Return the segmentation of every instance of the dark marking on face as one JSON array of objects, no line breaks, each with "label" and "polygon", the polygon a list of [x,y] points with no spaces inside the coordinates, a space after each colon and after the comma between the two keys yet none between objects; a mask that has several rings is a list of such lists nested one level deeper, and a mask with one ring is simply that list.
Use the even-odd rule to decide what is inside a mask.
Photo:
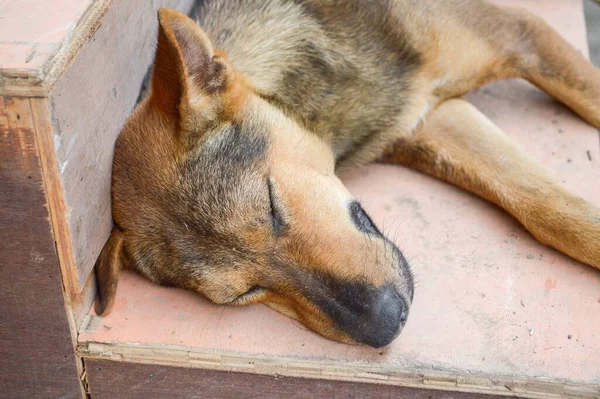
[{"label": "dark marking on face", "polygon": [[269,200],[270,208],[270,214],[272,222],[273,228],[274,233],[278,236],[282,235],[286,231],[287,224],[282,215],[282,212],[280,202],[277,197],[272,179],[269,178],[267,181]]},{"label": "dark marking on face", "polygon": [[407,319],[409,310],[409,303],[392,284],[385,284],[377,288],[368,282],[352,281],[343,281],[333,275],[322,273],[316,274],[303,272],[300,280],[305,288],[304,295],[322,311],[329,316],[338,329],[350,335],[355,341],[377,348],[387,345],[399,334]]},{"label": "dark marking on face", "polygon": [[219,202],[229,195],[233,188],[249,173],[256,168],[256,164],[264,160],[268,144],[268,135],[261,126],[253,126],[234,124],[227,124],[215,130],[204,142],[200,151],[190,156],[183,166],[181,181],[193,182],[192,186],[197,188],[198,192],[189,194],[192,198],[213,197],[203,199]]},{"label": "dark marking on face", "polygon": [[176,181],[155,193],[152,183],[135,189],[138,195],[145,194],[137,200],[153,204],[146,207],[151,213],[137,215],[140,220],[136,234],[143,238],[132,252],[131,257],[137,269],[158,283],[187,287],[193,287],[194,280],[218,265],[219,270],[234,268],[253,261],[257,250],[244,242],[242,231],[253,231],[260,228],[269,217],[268,199],[264,181],[266,171],[265,158],[269,143],[266,128],[260,125],[247,122],[242,124],[226,123],[204,134],[201,145],[191,151],[176,164]]},{"label": "dark marking on face", "polygon": [[265,154],[267,146],[267,133],[257,126],[244,126],[237,124],[231,124],[224,129],[220,134],[219,145],[211,149],[211,153],[222,162],[241,168],[249,167],[255,161],[263,158]]},{"label": "dark marking on face", "polygon": [[414,278],[408,262],[401,251],[398,246],[382,234],[370,217],[364,210],[358,201],[352,201],[349,206],[349,213],[352,220],[357,229],[363,233],[377,236],[384,240],[387,248],[391,248],[394,258],[407,287],[411,303],[414,296]]},{"label": "dark marking on face", "polygon": [[350,216],[354,224],[357,228],[360,231],[367,234],[372,234],[378,236],[383,236],[379,230],[372,221],[372,220],[362,207],[357,201],[352,201],[349,206],[349,210]]},{"label": "dark marking on face", "polygon": [[414,298],[414,277],[411,269],[409,263],[399,248],[392,241],[385,237],[384,238],[388,246],[392,248],[394,258],[399,266],[402,277],[405,282],[405,285],[409,293],[411,304]]}]

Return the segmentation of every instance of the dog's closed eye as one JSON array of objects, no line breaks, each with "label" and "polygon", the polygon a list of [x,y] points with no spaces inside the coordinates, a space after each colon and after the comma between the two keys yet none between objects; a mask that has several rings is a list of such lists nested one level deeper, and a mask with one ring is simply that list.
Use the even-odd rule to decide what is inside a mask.
[{"label": "dog's closed eye", "polygon": [[274,184],[273,180],[270,177],[267,181],[268,192],[270,207],[270,215],[274,232],[276,235],[280,235],[284,232],[286,225],[285,221],[282,214],[282,210],[275,191]]},{"label": "dog's closed eye", "polygon": [[364,233],[378,235],[382,235],[378,229],[374,224],[371,219],[366,213],[358,202],[354,201],[349,204],[349,210],[350,216],[353,222],[357,229]]}]

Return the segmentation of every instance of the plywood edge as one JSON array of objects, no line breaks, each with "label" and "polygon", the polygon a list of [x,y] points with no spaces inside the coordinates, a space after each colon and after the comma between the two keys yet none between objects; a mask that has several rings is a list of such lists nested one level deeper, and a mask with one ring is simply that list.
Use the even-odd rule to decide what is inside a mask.
[{"label": "plywood edge", "polygon": [[[51,210],[50,197],[48,193],[48,185],[45,172],[47,161],[43,149],[44,145],[41,141],[39,125],[43,116],[39,112],[38,103],[39,99],[0,96],[0,122],[5,122],[0,128],[6,128],[6,135],[14,134],[19,136],[21,145],[25,147],[26,141],[18,130],[11,131],[10,125],[20,126],[22,130],[26,131],[33,136],[33,146],[29,150],[37,160],[36,173],[41,174],[40,192],[44,197],[43,205],[47,210],[47,221],[50,230],[48,238],[53,239],[55,235],[52,224]],[[55,271],[46,270],[52,276],[55,272],[59,276],[61,283],[60,289],[61,293],[56,295],[59,299],[62,294],[62,303],[65,312],[72,353],[76,353],[77,345],[77,325],[72,317],[71,308],[69,298],[65,294],[64,284],[62,276],[63,272],[55,246],[52,258],[60,269]],[[78,356],[73,356],[79,377],[82,373],[83,364]],[[23,157],[32,156],[27,154],[25,148],[21,148]],[[83,396],[85,392],[79,378],[79,387]],[[38,255],[38,262],[44,261],[44,256]],[[28,295],[24,288],[20,288],[22,294]],[[7,105],[6,99],[11,99],[11,105]],[[43,297],[36,291],[35,296]],[[32,209],[27,210],[31,213],[36,211]],[[30,235],[35,232],[26,230]],[[34,235],[35,239],[40,239],[38,235]],[[67,331],[57,331],[62,334]],[[12,111],[7,112],[10,107]],[[23,351],[28,350],[24,347]],[[0,167],[2,162],[0,158]],[[56,314],[52,317],[56,318]]]},{"label": "plywood edge", "polygon": [[0,95],[9,96],[44,96],[45,92],[42,86],[43,80],[42,72],[40,69],[30,70],[6,68],[1,70],[0,71]]},{"label": "plywood edge", "polygon": [[[539,377],[534,378],[490,375],[453,371],[444,371],[395,367],[390,365],[372,364],[361,362],[338,362],[327,360],[308,359],[203,350],[161,345],[152,346],[135,343],[111,343],[90,341],[80,343],[77,350],[79,356],[85,358],[192,368],[309,378],[381,384],[459,392],[490,394],[502,396],[517,396],[527,398],[554,398],[571,397],[597,398],[600,394],[600,384],[583,383]],[[97,321],[95,316],[87,316],[81,330],[95,330]]]},{"label": "plywood edge", "polygon": [[56,83],[68,68],[78,53],[100,25],[103,17],[114,0],[95,0],[83,14],[72,31],[67,36],[55,55],[48,60],[45,64],[38,69],[25,70],[21,69],[6,69],[0,70],[0,95],[36,97],[43,97],[48,95]]},{"label": "plywood edge", "polygon": [[77,335],[77,328],[89,310],[93,301],[95,293],[95,282],[92,275],[88,279],[83,287],[79,286],[73,254],[72,245],[68,223],[64,216],[67,211],[63,196],[63,191],[57,161],[54,155],[55,151],[52,135],[53,131],[51,110],[49,108],[49,101],[45,98],[29,98],[29,103],[33,117],[34,127],[47,198],[50,218],[60,269],[67,313],[75,340]]},{"label": "plywood edge", "polygon": [[38,143],[48,201],[52,227],[60,262],[64,288],[66,292],[73,292],[77,286],[74,274],[75,267],[73,257],[69,230],[66,219],[63,217],[67,211],[64,202],[62,186],[59,173],[52,136],[51,112],[49,108],[49,101],[45,98],[30,98],[29,100],[33,115],[36,135]]},{"label": "plywood edge", "polygon": [[[84,311],[80,304],[78,311],[76,305],[77,301],[73,301],[72,293],[72,270],[67,267],[69,253],[64,252],[65,240],[63,236],[65,232],[63,226],[65,221],[62,217],[64,205],[62,198],[61,185],[56,173],[58,169],[54,155],[53,157],[52,130],[50,122],[50,114],[48,108],[48,102],[46,98],[29,98],[22,101],[28,101],[32,116],[33,128],[35,134],[44,187],[53,237],[60,270],[61,282],[65,309],[74,352],[77,348],[77,340],[79,323],[76,319],[75,315]],[[84,365],[80,357],[76,355],[76,365],[83,393],[85,390]]]}]

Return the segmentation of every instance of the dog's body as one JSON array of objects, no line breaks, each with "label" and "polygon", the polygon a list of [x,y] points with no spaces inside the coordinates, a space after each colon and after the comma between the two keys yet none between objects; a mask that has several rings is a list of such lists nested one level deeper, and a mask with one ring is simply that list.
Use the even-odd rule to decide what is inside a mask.
[{"label": "dog's body", "polygon": [[516,217],[541,241],[585,263],[600,268],[600,210],[562,188],[554,179],[520,152],[489,120],[457,96],[491,81],[511,77],[525,77],[561,101],[594,126],[600,127],[600,72],[539,19],[521,10],[501,8],[475,0],[386,0],[371,2],[356,0],[213,0],[199,8],[197,21],[207,34],[178,12],[162,11],[151,93],[136,109],[117,143],[113,176],[113,204],[116,226],[95,267],[101,292],[97,308],[100,313],[110,306],[121,266],[134,269],[155,281],[196,290],[216,302],[238,304],[263,302],[333,339],[379,346],[389,343],[405,323],[414,290],[411,272],[398,247],[384,238],[332,172],[377,160],[407,165],[453,183],[499,205]]},{"label": "dog's body", "polygon": [[[522,24],[510,15],[498,15],[493,7],[485,3],[463,0],[446,2],[432,1],[384,1],[368,2],[357,0],[271,1],[241,1],[209,2],[197,12],[197,22],[207,33],[216,48],[223,50],[236,70],[244,76],[261,96],[282,110],[309,131],[324,139],[334,152],[337,169],[377,160],[401,135],[410,135],[425,116],[440,103],[489,81],[517,74],[499,61],[499,54],[511,56],[510,41],[516,41],[525,33]],[[470,43],[465,52],[464,43]]]}]

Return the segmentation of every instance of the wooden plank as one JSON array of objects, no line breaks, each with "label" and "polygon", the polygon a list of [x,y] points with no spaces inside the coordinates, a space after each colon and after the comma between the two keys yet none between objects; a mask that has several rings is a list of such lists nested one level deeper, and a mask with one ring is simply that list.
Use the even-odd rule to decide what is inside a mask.
[{"label": "wooden plank", "polygon": [[68,231],[66,215],[69,212],[65,209],[61,183],[58,172],[58,165],[53,151],[52,134],[52,126],[48,102],[46,98],[29,98],[37,141],[39,149],[40,164],[42,169],[50,212],[50,219],[58,255],[67,309],[67,315],[71,329],[75,336],[82,319],[88,311],[95,295],[95,280],[89,278],[82,290],[75,282],[72,276],[76,275],[69,262],[71,258],[64,255],[72,253],[71,242],[66,235]]},{"label": "wooden plank", "polygon": [[0,367],[0,397],[51,397],[72,398],[81,397],[82,392],[78,376],[72,338],[65,310],[59,267],[49,220],[48,208],[29,99],[9,98],[0,98]]},{"label": "wooden plank", "polygon": [[[507,375],[473,370],[465,371],[458,365],[449,365],[445,368],[419,365],[399,365],[398,359],[386,360],[384,353],[366,348],[361,349],[363,353],[374,352],[383,357],[380,362],[365,357],[361,359],[349,359],[346,354],[339,353],[339,359],[314,356],[288,356],[280,354],[276,356],[268,353],[244,353],[221,349],[205,350],[178,345],[168,345],[156,343],[151,345],[135,342],[129,344],[117,343],[87,342],[79,346],[77,353],[87,361],[92,360],[113,360],[121,362],[141,363],[190,368],[195,368],[256,374],[275,374],[288,377],[302,377],[337,380],[355,383],[373,383],[424,389],[432,389],[505,396],[517,392],[529,398],[561,397],[568,392],[578,391],[582,397],[597,397],[600,393],[600,384],[552,378],[547,376],[515,375]],[[81,331],[85,334],[92,330],[108,328],[97,317],[88,317]]]},{"label": "wooden plank", "polygon": [[280,398],[294,399],[307,398],[364,398],[371,397],[395,399],[407,398],[414,399],[443,399],[447,398],[478,399],[492,398],[492,396],[483,394],[448,392],[440,390],[422,389],[375,384],[292,377],[286,377],[279,375],[266,375],[197,369],[189,369],[156,365],[148,365],[100,360],[87,360],[86,364],[89,381],[90,393],[94,399],[112,399],[137,397],[150,399],[157,398],[241,398],[249,399]]},{"label": "wooden plank", "polygon": [[[44,143],[50,148],[46,151],[57,159],[52,167],[51,180],[60,181],[60,190],[53,191],[57,198],[53,203],[57,208],[57,214],[63,215],[64,223],[55,223],[59,253],[65,275],[66,285],[72,295],[79,295],[86,287],[94,287],[91,281],[93,265],[112,227],[110,203],[110,177],[114,142],[124,122],[135,104],[142,80],[153,56],[157,26],[156,12],[159,7],[171,7],[187,12],[192,6],[193,0],[163,0],[151,2],[114,2],[103,17],[101,24],[82,49],[49,98],[52,120],[51,138]],[[84,292],[82,298],[90,298],[89,292]]]},{"label": "wooden plank", "polygon": [[18,2],[0,1],[4,14],[3,23],[0,29],[0,88],[0,95],[45,96],[51,91],[54,85],[67,69],[82,47],[98,27],[105,13],[111,5],[112,0],[83,1],[75,0],[63,1],[59,4],[52,0],[37,0]]}]

